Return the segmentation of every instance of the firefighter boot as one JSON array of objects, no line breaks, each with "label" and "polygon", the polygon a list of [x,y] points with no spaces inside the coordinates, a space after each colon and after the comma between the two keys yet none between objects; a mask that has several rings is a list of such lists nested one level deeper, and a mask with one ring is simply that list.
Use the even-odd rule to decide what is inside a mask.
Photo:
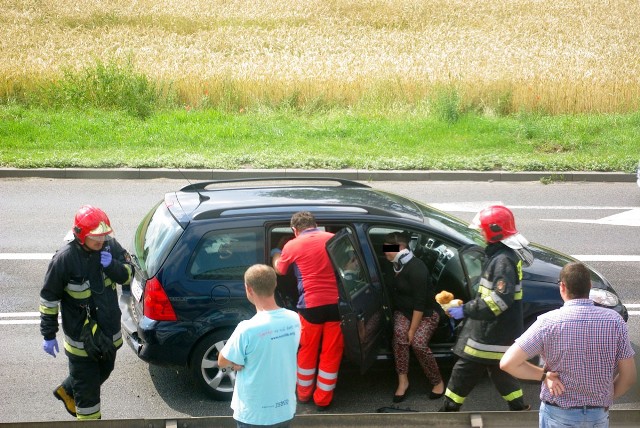
[{"label": "firefighter boot", "polygon": [[64,385],[59,385],[53,392],[53,394],[57,399],[62,401],[64,405],[66,411],[74,417],[76,417],[76,408],[74,399],[73,395],[69,393],[63,386]]},{"label": "firefighter boot", "polygon": [[511,411],[527,411],[531,409],[531,407],[529,404],[525,404],[523,398],[518,398],[508,402],[510,412]]},{"label": "firefighter boot", "polygon": [[444,401],[438,412],[456,412],[460,411],[461,405],[456,403],[447,397],[445,397]]}]

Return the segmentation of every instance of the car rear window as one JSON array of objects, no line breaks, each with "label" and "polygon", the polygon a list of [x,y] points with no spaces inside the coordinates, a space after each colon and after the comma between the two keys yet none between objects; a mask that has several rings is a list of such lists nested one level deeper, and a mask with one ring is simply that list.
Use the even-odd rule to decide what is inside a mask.
[{"label": "car rear window", "polygon": [[203,236],[195,251],[189,266],[189,273],[194,279],[203,280],[237,280],[242,281],[246,270],[252,265],[258,262],[258,252],[262,250],[262,240],[257,229],[239,229],[233,230],[211,231]]},{"label": "car rear window", "polygon": [[155,276],[169,253],[181,235],[183,230],[170,213],[164,203],[161,202],[147,214],[138,227],[134,240],[134,246],[139,263],[144,270],[149,278]]}]

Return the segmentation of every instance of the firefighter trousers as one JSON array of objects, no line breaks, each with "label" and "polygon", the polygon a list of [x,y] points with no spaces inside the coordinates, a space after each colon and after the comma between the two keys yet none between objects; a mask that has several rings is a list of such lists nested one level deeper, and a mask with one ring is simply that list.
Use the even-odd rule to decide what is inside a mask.
[{"label": "firefighter trousers", "polygon": [[62,384],[65,390],[72,393],[75,401],[76,407],[77,419],[82,420],[101,419],[100,400],[100,395],[101,385],[107,380],[114,368],[115,364],[115,358],[104,360],[97,362],[87,357],[80,357],[68,354],[69,364],[69,376],[64,380]]},{"label": "firefighter trousers", "polygon": [[312,398],[317,406],[327,406],[331,403],[338,376],[338,372],[343,353],[344,344],[340,321],[333,321],[316,324],[309,322],[300,314],[301,326],[301,337],[297,360],[298,369],[297,376],[297,398],[302,402],[308,401]]},{"label": "firefighter trousers", "polygon": [[514,377],[500,369],[499,364],[485,364],[460,357],[454,366],[445,393],[445,406],[452,410],[458,410],[462,405],[467,397],[486,372],[488,374],[492,382],[502,397],[508,404],[510,410],[521,410],[526,407],[524,403],[523,392],[519,381]]}]

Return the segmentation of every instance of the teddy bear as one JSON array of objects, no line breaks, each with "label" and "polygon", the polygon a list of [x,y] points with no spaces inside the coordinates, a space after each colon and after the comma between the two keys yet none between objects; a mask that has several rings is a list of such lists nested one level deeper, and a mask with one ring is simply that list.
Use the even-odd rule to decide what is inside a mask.
[{"label": "teddy bear", "polygon": [[443,290],[435,296],[436,301],[441,305],[442,309],[446,312],[450,308],[459,306],[463,304],[463,301],[460,299],[454,299],[454,295],[450,292]]}]

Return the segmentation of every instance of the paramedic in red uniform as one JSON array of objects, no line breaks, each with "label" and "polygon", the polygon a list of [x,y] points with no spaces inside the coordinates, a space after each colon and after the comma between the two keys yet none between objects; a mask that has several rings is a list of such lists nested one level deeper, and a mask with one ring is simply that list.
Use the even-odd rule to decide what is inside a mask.
[{"label": "paramedic in red uniform", "polygon": [[335,274],[325,247],[326,243],[334,234],[316,228],[316,220],[310,212],[302,211],[294,214],[290,222],[295,238],[287,242],[281,250],[277,249],[272,250],[273,266],[278,274],[285,275],[291,265],[297,278],[299,295],[297,306],[302,326],[300,345],[297,360],[297,396],[300,403],[307,403],[312,397],[318,411],[326,410],[332,400],[344,347],[338,308],[338,290]]}]

